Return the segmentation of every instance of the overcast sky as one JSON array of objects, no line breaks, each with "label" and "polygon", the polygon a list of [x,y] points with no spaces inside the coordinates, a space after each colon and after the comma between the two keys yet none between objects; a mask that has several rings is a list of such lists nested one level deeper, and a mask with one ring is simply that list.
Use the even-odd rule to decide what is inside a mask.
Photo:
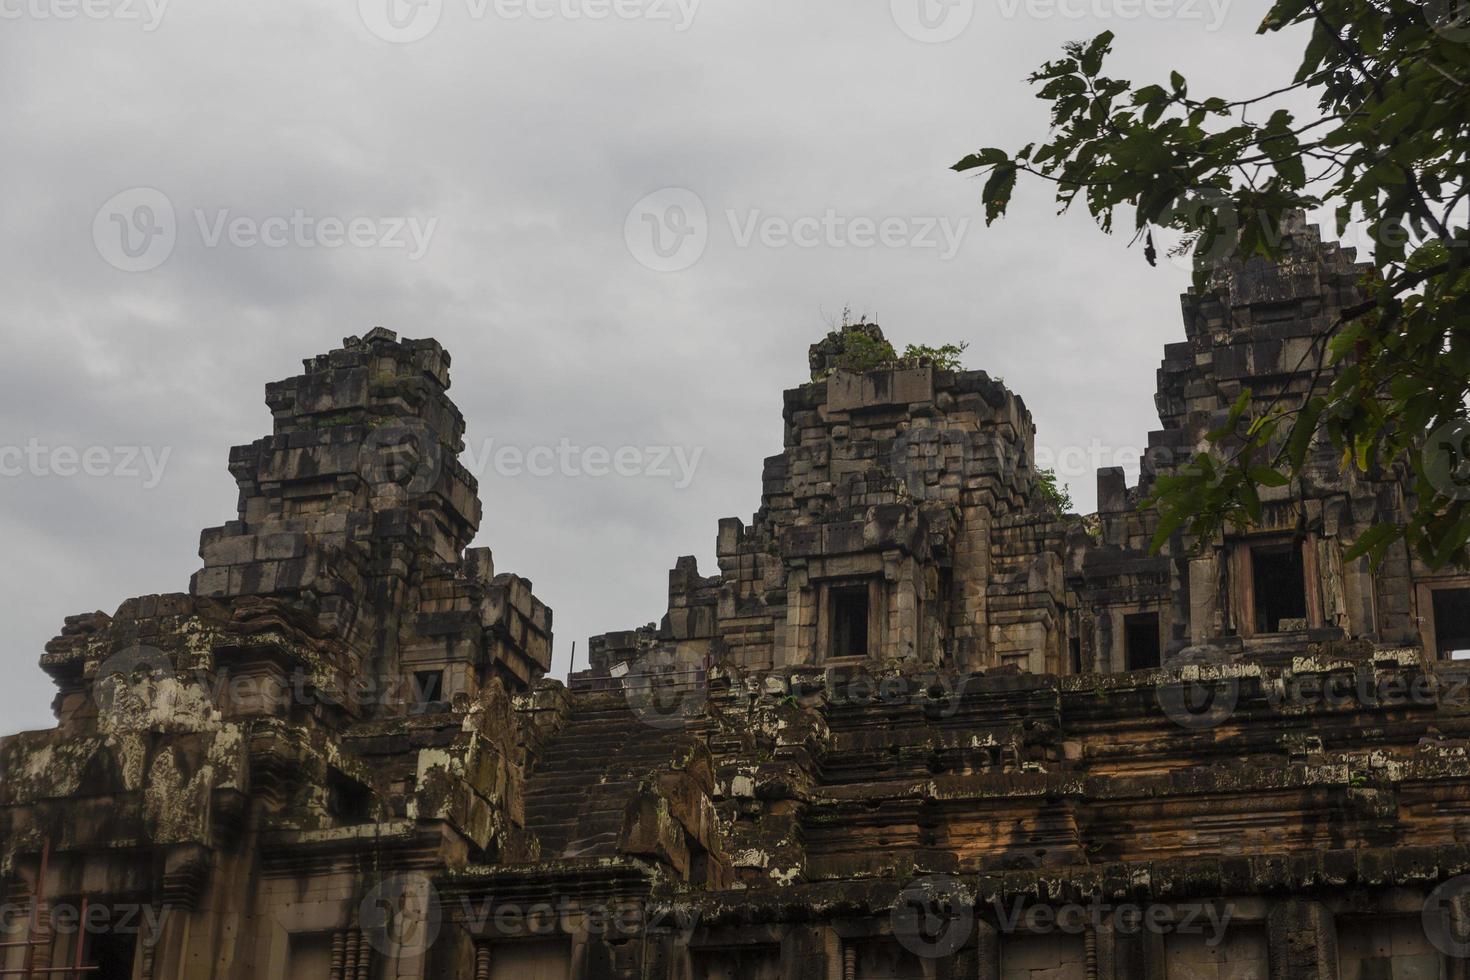
[{"label": "overcast sky", "polygon": [[[1290,77],[1296,38],[1254,36],[1263,7],[1235,0],[701,0],[362,0],[253,0],[243,3],[125,0],[0,0],[0,132],[4,356],[0,358],[0,447],[40,447],[0,479],[0,602],[5,619],[0,731],[49,726],[52,687],[35,662],[68,613],[115,609],[127,596],[187,590],[201,528],[234,518],[237,490],[226,469],[229,448],[270,432],[262,386],[374,325],[440,340],[453,354],[451,393],[466,416],[486,510],[477,544],[493,547],[498,569],[528,576],[555,613],[557,675],[585,657],[587,635],[658,619],[675,557],[694,553],[711,575],[717,519],[758,508],[761,459],[781,449],[781,389],[806,381],[806,350],[846,308],[880,322],[894,342],[968,342],[967,365],[1002,376],[1033,411],[1040,446],[1058,452],[1080,509],[1093,507],[1095,445],[1130,463],[1157,420],[1152,400],[1162,345],[1183,338],[1178,306],[1186,270],[1148,267],[1124,237],[1104,237],[1082,213],[1059,218],[1044,188],[1023,186],[1009,218],[986,230],[978,212],[979,185],[947,168],[979,145],[1018,146],[1045,134],[1046,116],[1024,77],[1069,41],[1112,28],[1119,36],[1113,74],[1153,81],[1180,67],[1197,93],[1252,94]],[[537,476],[494,461],[495,448],[677,448],[686,465],[624,454],[624,475],[588,476],[598,457],[564,452],[570,471]]]}]

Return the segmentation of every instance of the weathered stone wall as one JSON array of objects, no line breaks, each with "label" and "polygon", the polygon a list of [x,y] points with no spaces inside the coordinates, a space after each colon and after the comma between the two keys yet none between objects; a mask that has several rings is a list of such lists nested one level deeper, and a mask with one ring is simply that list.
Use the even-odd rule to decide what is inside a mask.
[{"label": "weathered stone wall", "polygon": [[[1443,657],[1432,609],[1466,579],[1394,559],[1376,573],[1341,556],[1361,529],[1401,508],[1390,473],[1344,475],[1324,457],[1302,483],[1267,496],[1259,526],[1203,544],[1178,535],[1150,555],[1157,514],[1137,507],[1159,475],[1180,464],[1246,386],[1257,399],[1302,397],[1311,378],[1299,365],[1314,333],[1356,294],[1352,256],[1294,227],[1283,266],[1225,264],[1205,294],[1186,298],[1187,342],[1169,347],[1160,379],[1161,428],[1138,488],[1104,470],[1096,516],[1059,515],[1041,498],[1026,407],[996,379],[915,362],[860,375],[832,371],[840,334],[811,348],[812,382],[785,394],[786,448],[766,463],[761,507],[751,522],[720,522],[717,576],[678,561],[663,622],[592,638],[589,669],[565,684],[541,676],[551,661],[551,615],[524,579],[496,571],[488,549],[466,549],[481,520],[474,480],[457,462],[464,423],[448,397],[448,354],[378,329],[306,364],[304,375],[269,387],[273,434],[230,455],[241,496],[238,519],[204,533],[193,589],[70,618],[41,660],[57,685],[57,728],[0,739],[0,897],[31,917],[2,962],[33,974],[77,952],[65,921],[84,898],[103,910],[142,909],[145,931],[103,930],[80,952],[99,980],[440,980],[855,980],[920,976],[941,980],[1299,980],[1470,979],[1470,673]],[[1256,564],[1300,560],[1301,615],[1258,606]],[[1132,670],[1151,628],[1162,666]]]},{"label": "weathered stone wall", "polygon": [[[693,558],[681,558],[671,574],[668,613],[644,638],[687,664],[723,664],[758,670],[799,666],[903,663],[962,671],[1009,665],[1036,673],[1115,672],[1167,663],[1227,661],[1245,656],[1288,656],[1306,644],[1363,638],[1388,645],[1418,643],[1438,654],[1444,644],[1435,631],[1434,596],[1470,588],[1463,571],[1432,571],[1398,548],[1376,572],[1343,556],[1369,527],[1405,514],[1398,469],[1347,470],[1319,437],[1302,480],[1261,491],[1261,519],[1202,543],[1178,530],[1153,552],[1159,512],[1142,506],[1160,477],[1176,473],[1201,451],[1230,452],[1208,440],[1243,395],[1257,412],[1296,409],[1334,378],[1323,338],[1343,309],[1361,300],[1366,267],[1297,216],[1283,229],[1283,262],[1222,260],[1203,292],[1182,298],[1186,340],[1166,347],[1156,398],[1162,428],[1148,435],[1139,484],[1130,488],[1121,468],[1098,472],[1098,512],[1086,518],[1054,513],[1036,489],[1033,424],[1021,400],[982,371],[947,371],[916,361],[854,375],[837,367],[846,336],[883,340],[876,324],[847,326],[811,347],[812,383],[785,392],[785,450],[765,463],[761,508],[748,526],[734,517],[719,522],[717,576],[701,577]],[[836,650],[833,628],[844,589],[869,589],[865,652]],[[1300,607],[1280,616],[1255,568],[1281,554],[1295,561]]]}]

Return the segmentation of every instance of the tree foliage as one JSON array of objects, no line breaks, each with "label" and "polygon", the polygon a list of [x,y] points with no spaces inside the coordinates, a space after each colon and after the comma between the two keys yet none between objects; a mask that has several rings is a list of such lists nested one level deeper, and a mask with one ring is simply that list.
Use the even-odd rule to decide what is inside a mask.
[{"label": "tree foliage", "polygon": [[841,347],[833,362],[833,369],[853,373],[862,373],[875,370],[917,365],[925,361],[942,370],[958,370],[962,369],[961,356],[968,346],[967,342],[935,346],[908,344],[901,355],[888,340],[861,330],[842,330],[833,332],[831,336]]},{"label": "tree foliage", "polygon": [[1036,488],[1045,502],[1061,514],[1068,514],[1073,511],[1074,505],[1068,485],[1060,483],[1054,470],[1050,469],[1039,469],[1036,475]]},{"label": "tree foliage", "polygon": [[[1470,201],[1470,27],[1455,0],[1277,0],[1258,32],[1299,31],[1306,42],[1297,75],[1261,95],[1238,100],[1198,94],[1176,70],[1166,83],[1139,85],[1103,74],[1115,37],[1109,32],[1073,45],[1030,77],[1052,112],[1049,138],[1014,152],[989,147],[962,159],[953,169],[985,175],[982,198],[988,224],[1005,214],[1018,178],[1048,180],[1063,211],[1080,200],[1105,232],[1129,214],[1148,263],[1157,262],[1156,231],[1172,228],[1193,256],[1196,286],[1204,287],[1212,264],[1227,256],[1277,258],[1283,219],[1297,209],[1332,208],[1339,235],[1360,222],[1371,240],[1373,273],[1363,281],[1364,296],[1312,340],[1313,389],[1302,403],[1254,406],[1247,392],[1211,438],[1216,445],[1156,484],[1154,501],[1162,513],[1161,542],[1179,528],[1208,541],[1228,526],[1248,525],[1260,516],[1259,489],[1300,479],[1316,438],[1329,439],[1344,467],[1400,482],[1410,509],[1406,523],[1374,527],[1352,550],[1379,559],[1400,539],[1433,567],[1466,560],[1470,529],[1470,428],[1465,424],[1470,377],[1470,266],[1465,213]],[[1315,96],[1315,110],[1301,118],[1290,109]]]}]

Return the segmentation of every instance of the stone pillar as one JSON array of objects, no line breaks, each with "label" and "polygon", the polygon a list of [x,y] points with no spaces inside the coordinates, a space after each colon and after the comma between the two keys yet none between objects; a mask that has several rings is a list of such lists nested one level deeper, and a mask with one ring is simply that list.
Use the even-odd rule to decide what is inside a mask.
[{"label": "stone pillar", "polygon": [[1268,941],[1270,980],[1338,980],[1335,920],[1330,911],[1318,901],[1286,900],[1276,904],[1268,915]]},{"label": "stone pillar", "polygon": [[490,980],[491,962],[491,951],[488,945],[481,944],[476,948],[475,971],[475,980]]},{"label": "stone pillar", "polygon": [[[1450,907],[1451,923],[1454,937],[1470,936],[1470,895],[1460,894],[1453,900]],[[1463,956],[1446,955],[1445,960],[1447,968],[1446,973],[1447,980],[1470,980],[1470,959]]]},{"label": "stone pillar", "polygon": [[338,931],[332,937],[331,960],[329,971],[329,980],[343,980],[343,974],[346,956],[346,933]]},{"label": "stone pillar", "polygon": [[831,980],[837,968],[834,964],[840,958],[836,950],[837,939],[833,930],[824,926],[805,926],[797,925],[790,928],[781,940],[781,980]]},{"label": "stone pillar", "polygon": [[1146,931],[1138,917],[1132,917],[1120,923],[1116,916],[1110,916],[1097,942],[1099,962],[1098,973],[1100,980],[1166,980],[1167,974],[1166,958],[1163,937]]},{"label": "stone pillar", "polygon": [[47,902],[40,902],[33,905],[33,930],[29,938],[33,945],[26,951],[27,961],[32,970],[39,972],[47,970],[52,966],[54,936],[52,928],[51,910]]},{"label": "stone pillar", "polygon": [[1000,936],[996,927],[983,919],[977,918],[975,923],[976,935],[977,980],[1001,980]]},{"label": "stone pillar", "polygon": [[364,933],[358,933],[357,971],[354,980],[370,980],[373,951],[368,936]]},{"label": "stone pillar", "polygon": [[356,930],[347,932],[344,938],[344,955],[342,973],[344,980],[356,980],[358,959],[358,947]]}]

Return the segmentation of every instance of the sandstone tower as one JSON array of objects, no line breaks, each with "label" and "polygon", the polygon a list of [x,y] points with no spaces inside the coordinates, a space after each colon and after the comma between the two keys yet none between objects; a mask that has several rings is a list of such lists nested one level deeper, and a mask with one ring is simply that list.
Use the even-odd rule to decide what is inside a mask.
[{"label": "sandstone tower", "polygon": [[1322,452],[1305,480],[1268,494],[1257,524],[1201,543],[1178,533],[1152,554],[1158,514],[1140,505],[1159,476],[1182,464],[1245,388],[1257,399],[1301,398],[1311,383],[1313,338],[1358,287],[1352,255],[1294,224],[1284,263],[1224,263],[1204,293],[1184,297],[1185,341],[1166,348],[1157,397],[1160,419],[1137,487],[1103,470],[1096,516],[1061,514],[1037,481],[1032,420],[1020,398],[982,371],[951,371],[920,359],[855,373],[837,367],[842,332],[812,346],[809,382],[786,392],[784,450],[766,461],[758,512],[719,523],[717,575],[678,560],[661,623],[593,638],[590,667],[564,682],[550,678],[552,615],[523,578],[495,571],[489,550],[467,548],[482,520],[475,478],[458,462],[464,423],[449,397],[449,356],[437,343],[375,330],[305,364],[304,374],[266,388],[273,433],[229,455],[241,498],[236,519],[203,533],[192,589],[69,618],[40,661],[56,684],[56,728],[0,738],[0,880],[6,912],[0,974],[125,980],[959,980],[1470,980],[1470,664],[1470,576],[1421,568],[1400,551],[1377,569],[1343,556],[1357,535],[1405,506],[1393,471],[1346,475]]}]

